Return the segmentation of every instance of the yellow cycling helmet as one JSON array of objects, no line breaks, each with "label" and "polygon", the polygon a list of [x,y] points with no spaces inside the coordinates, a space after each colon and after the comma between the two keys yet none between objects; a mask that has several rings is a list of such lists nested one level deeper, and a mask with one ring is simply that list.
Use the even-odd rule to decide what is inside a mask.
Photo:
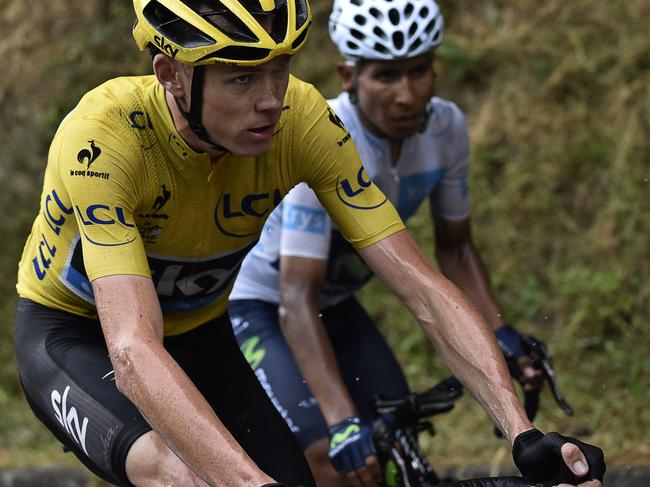
[{"label": "yellow cycling helmet", "polygon": [[257,65],[268,61],[276,56],[295,53],[304,43],[311,20],[311,11],[307,0],[133,0],[137,20],[133,29],[133,35],[140,50],[145,50],[151,44],[167,55],[181,62],[195,66],[220,62],[242,65]]}]

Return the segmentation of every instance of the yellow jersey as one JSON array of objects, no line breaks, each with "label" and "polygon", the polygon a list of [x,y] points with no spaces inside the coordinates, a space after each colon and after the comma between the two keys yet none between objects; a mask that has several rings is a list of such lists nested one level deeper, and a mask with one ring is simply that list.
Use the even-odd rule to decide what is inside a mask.
[{"label": "yellow jersey", "polygon": [[17,287],[19,295],[49,307],[88,317],[96,317],[91,281],[107,275],[138,275],[152,278],[162,308],[166,335],[181,334],[226,312],[227,296],[242,259],[257,241],[267,216],[287,192],[302,180],[308,183],[344,235],[357,248],[368,246],[405,227],[391,204],[366,175],[348,131],[314,87],[291,76],[284,102],[284,108],[269,150],[256,158],[226,154],[215,162],[208,154],[194,152],[177,132],[166,103],[164,90],[154,76],[116,78],[87,93],[60,125],[50,147],[39,211],[25,246],[19,268]]}]

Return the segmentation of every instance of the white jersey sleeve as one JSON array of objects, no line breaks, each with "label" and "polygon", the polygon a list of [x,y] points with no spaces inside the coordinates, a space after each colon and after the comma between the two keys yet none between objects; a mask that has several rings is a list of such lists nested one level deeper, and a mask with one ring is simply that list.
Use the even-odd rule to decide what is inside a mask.
[{"label": "white jersey sleeve", "polygon": [[[469,191],[467,183],[467,177],[469,166],[470,148],[467,126],[463,113],[455,104],[447,102],[444,109],[447,113],[446,120],[442,122],[448,127],[445,135],[446,143],[442,145],[443,157],[446,162],[445,169],[439,182],[432,193],[433,211],[444,219],[457,221],[468,218],[470,214],[470,208]],[[435,112],[431,117],[435,119]],[[435,120],[431,121],[435,125]]]},{"label": "white jersey sleeve", "polygon": [[282,216],[279,251],[281,256],[295,256],[323,260],[328,260],[330,245],[331,219],[320,203],[315,194],[306,183],[300,183],[288,193],[283,200],[282,207]]},{"label": "white jersey sleeve", "polygon": [[256,299],[271,303],[279,303],[280,298],[279,285],[279,256],[296,256],[322,260],[327,260],[329,256],[332,222],[328,214],[320,204],[315,194],[306,183],[300,183],[287,194],[278,207],[274,209],[264,226],[259,241],[244,260],[230,295],[229,300]]}]

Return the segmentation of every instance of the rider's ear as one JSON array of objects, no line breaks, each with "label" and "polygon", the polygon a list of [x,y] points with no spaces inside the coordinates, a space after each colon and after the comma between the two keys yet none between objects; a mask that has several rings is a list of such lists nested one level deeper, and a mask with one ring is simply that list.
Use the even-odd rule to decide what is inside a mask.
[{"label": "rider's ear", "polygon": [[352,66],[348,63],[344,62],[338,64],[338,72],[341,79],[342,89],[345,91],[349,92],[353,89],[354,85],[354,66]]},{"label": "rider's ear", "polygon": [[185,75],[182,65],[164,54],[157,54],[153,59],[153,66],[154,72],[158,80],[165,90],[169,92],[175,97],[179,99],[184,99],[188,94],[186,87],[187,85],[184,81]]}]

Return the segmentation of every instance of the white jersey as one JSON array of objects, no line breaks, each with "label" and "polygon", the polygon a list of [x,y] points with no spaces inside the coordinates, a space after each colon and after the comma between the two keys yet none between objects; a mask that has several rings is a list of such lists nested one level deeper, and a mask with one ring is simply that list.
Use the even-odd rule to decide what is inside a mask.
[{"label": "white jersey", "polygon": [[[389,142],[371,133],[362,125],[355,106],[350,102],[348,94],[344,92],[329,102],[349,131],[360,155],[367,174],[392,202],[405,222],[430,194],[434,213],[447,220],[463,220],[470,214],[469,194],[466,182],[469,162],[469,140],[464,115],[454,103],[437,97],[432,98],[430,104],[430,116],[422,131],[404,140],[399,158],[394,165],[391,160]],[[256,299],[279,304],[279,258],[283,255],[328,260],[328,268],[319,303],[321,309],[338,303],[355,292],[369,280],[372,273],[352,247],[345,240],[333,224],[314,193],[304,182],[289,192],[267,220],[259,242],[245,258],[229,299]]]}]

